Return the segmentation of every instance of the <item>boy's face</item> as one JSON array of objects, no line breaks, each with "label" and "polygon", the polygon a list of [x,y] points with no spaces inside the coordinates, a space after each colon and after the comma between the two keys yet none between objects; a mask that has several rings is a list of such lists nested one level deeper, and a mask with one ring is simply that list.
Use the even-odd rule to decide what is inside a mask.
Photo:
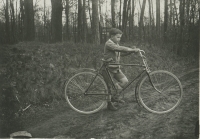
[{"label": "boy's face", "polygon": [[122,34],[117,34],[115,35],[111,35],[111,40],[116,43],[118,43],[121,39]]}]

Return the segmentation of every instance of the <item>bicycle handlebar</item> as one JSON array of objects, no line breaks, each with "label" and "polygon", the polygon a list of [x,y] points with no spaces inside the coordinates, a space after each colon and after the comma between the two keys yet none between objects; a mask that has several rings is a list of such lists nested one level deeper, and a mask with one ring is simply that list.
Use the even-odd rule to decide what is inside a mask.
[{"label": "bicycle handlebar", "polygon": [[145,53],[145,51],[143,50],[139,50],[140,55],[144,55],[142,53],[146,54]]},{"label": "bicycle handlebar", "polygon": [[139,53],[141,57],[146,58],[145,55],[144,57],[145,51],[143,50],[139,50]]}]

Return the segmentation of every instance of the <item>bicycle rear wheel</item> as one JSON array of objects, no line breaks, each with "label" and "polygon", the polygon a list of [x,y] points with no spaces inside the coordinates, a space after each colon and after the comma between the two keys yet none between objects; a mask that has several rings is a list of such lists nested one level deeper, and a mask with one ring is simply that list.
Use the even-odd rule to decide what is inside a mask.
[{"label": "bicycle rear wheel", "polygon": [[[93,95],[88,95],[84,94],[85,91],[88,87],[94,78],[96,74],[97,73],[91,72],[80,72],[71,77],[67,83],[65,87],[65,97],[67,101],[71,108],[80,113],[85,114],[90,114],[94,113],[98,111],[105,106],[106,102],[106,94],[108,93],[106,84],[103,79],[99,76],[97,76],[87,92],[88,93],[92,94]],[[103,94],[101,95],[94,95],[97,94]]]},{"label": "bicycle rear wheel", "polygon": [[[167,71],[159,70],[160,71],[155,71],[150,73],[150,79],[149,77],[149,76],[145,76],[141,81],[139,85],[138,92],[139,101],[140,101],[144,108],[153,113],[161,114],[166,113],[167,113],[173,110],[180,104],[182,97],[183,91],[181,83],[177,77],[173,74]],[[155,89],[152,85],[150,81],[151,78],[151,80],[152,82],[155,87]]]}]

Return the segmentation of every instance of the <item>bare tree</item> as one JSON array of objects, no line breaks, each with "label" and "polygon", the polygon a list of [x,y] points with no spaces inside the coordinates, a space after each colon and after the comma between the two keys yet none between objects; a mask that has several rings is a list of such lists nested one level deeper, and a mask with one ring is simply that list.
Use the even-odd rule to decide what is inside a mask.
[{"label": "bare tree", "polygon": [[6,22],[5,20],[6,26],[6,42],[9,43],[10,41],[10,33],[9,20],[9,9],[8,8],[9,4],[8,0],[6,0],[5,11],[5,16]]},{"label": "bare tree", "polygon": [[156,0],[156,32],[158,41],[160,41],[160,0]]},{"label": "bare tree", "polygon": [[142,38],[142,30],[144,25],[143,22],[144,13],[146,2],[146,0],[143,0],[143,2],[140,16],[139,27],[139,37]]},{"label": "bare tree", "polygon": [[123,10],[122,21],[122,30],[124,34],[122,37],[123,40],[125,40],[125,38],[128,38],[127,33],[127,27],[128,19],[130,8],[131,0],[124,0]]},{"label": "bare tree", "polygon": [[62,0],[51,0],[52,8],[51,24],[52,38],[52,42],[61,42],[62,40],[62,11],[63,9],[62,4]]},{"label": "bare tree", "polygon": [[66,32],[66,40],[69,40],[70,38],[69,24],[69,8],[70,10],[69,4],[69,0],[64,0],[66,1],[65,10],[66,24],[65,22]]},{"label": "bare tree", "polygon": [[83,42],[86,42],[86,38],[87,32],[86,34],[87,28],[87,22],[86,17],[86,13],[85,8],[86,10],[86,4],[85,0],[83,0],[83,7],[82,11],[83,9],[82,15],[83,13],[83,30],[82,28],[83,34],[82,32],[83,36]]},{"label": "bare tree", "polygon": [[173,14],[172,1],[173,0],[170,0],[170,5],[169,3],[170,9],[170,27],[172,24],[172,20]]},{"label": "bare tree", "polygon": [[182,50],[183,46],[182,47],[183,41],[183,32],[184,22],[184,18],[185,4],[185,0],[181,0],[180,3],[180,8],[179,6],[180,13],[179,11],[180,15],[180,30],[179,41],[179,45],[177,45],[177,54],[180,55],[182,54]]},{"label": "bare tree", "polygon": [[149,23],[148,36],[149,43],[151,43],[151,40],[152,36],[151,35],[153,30],[152,29],[152,17],[151,8],[152,10],[151,3],[151,2],[152,1],[148,0],[149,6]]},{"label": "bare tree", "polygon": [[78,0],[78,29],[77,40],[78,42],[82,42],[82,0]]},{"label": "bare tree", "polygon": [[132,4],[130,12],[130,17],[129,21],[130,19],[129,23],[130,29],[129,28],[130,34],[131,35],[129,35],[132,39],[134,35],[133,33],[134,27],[134,16],[135,4],[135,0],[132,0]]},{"label": "bare tree", "polygon": [[44,4],[43,17],[44,20],[43,31],[44,40],[46,40],[46,0],[44,0]]},{"label": "bare tree", "polygon": [[115,20],[115,0],[111,0],[111,11],[112,23],[112,27],[116,27]]},{"label": "bare tree", "polygon": [[164,35],[164,40],[166,43],[167,39],[167,32],[168,18],[168,0],[165,0],[165,6],[164,4],[165,9],[164,16],[164,32],[163,37]]},{"label": "bare tree", "polygon": [[121,2],[122,4],[121,0],[120,1],[119,14],[119,29],[121,29],[121,16],[122,18],[121,9]]},{"label": "bare tree", "polygon": [[33,4],[33,0],[26,0],[24,1],[25,13],[24,25],[25,35],[25,40],[27,41],[31,41],[35,39],[35,34],[34,21],[34,17]]},{"label": "bare tree", "polygon": [[93,42],[94,44],[99,45],[100,43],[99,28],[99,18],[98,14],[99,16],[98,9],[98,2],[99,4],[98,0],[92,0],[92,25],[93,39],[94,37]]}]

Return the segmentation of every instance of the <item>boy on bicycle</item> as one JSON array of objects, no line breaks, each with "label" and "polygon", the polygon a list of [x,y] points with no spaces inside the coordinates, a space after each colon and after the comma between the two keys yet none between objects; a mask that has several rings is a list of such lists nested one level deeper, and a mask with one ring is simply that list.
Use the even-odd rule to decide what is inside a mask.
[{"label": "boy on bicycle", "polygon": [[[117,43],[119,43],[122,35],[123,34],[122,31],[116,28],[112,28],[109,33],[110,37],[110,39],[105,43],[104,50],[104,59],[111,62],[112,63],[120,63],[120,56],[123,56],[128,55],[134,52],[139,52],[140,49],[136,48],[130,48],[123,46],[121,46]],[[118,91],[122,90],[128,82],[128,80],[121,70],[119,65],[109,65],[109,72],[110,72],[112,77],[117,81],[115,84],[116,87]],[[107,108],[110,110],[117,110],[117,108],[111,103],[113,102],[117,102],[124,103],[124,101],[119,99],[117,95],[114,95],[116,96],[109,99],[112,101],[108,101],[108,103]],[[103,69],[102,74],[102,75],[108,87],[109,94],[111,91],[111,86],[110,81],[106,72]]]}]

